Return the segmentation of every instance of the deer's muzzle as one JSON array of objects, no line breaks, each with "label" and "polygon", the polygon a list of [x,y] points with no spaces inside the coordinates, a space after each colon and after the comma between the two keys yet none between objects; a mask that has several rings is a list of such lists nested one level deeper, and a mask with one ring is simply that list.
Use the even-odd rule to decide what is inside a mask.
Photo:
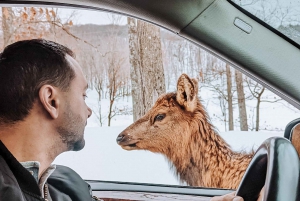
[{"label": "deer's muzzle", "polygon": [[126,134],[122,133],[120,134],[119,134],[116,140],[118,144],[123,143],[121,142],[127,141],[126,136]]},{"label": "deer's muzzle", "polygon": [[117,138],[116,141],[121,147],[122,145],[122,148],[126,149],[127,146],[127,148],[129,147],[133,148],[136,147],[136,142],[137,144],[138,140],[131,139],[133,138],[128,134],[123,132],[124,133],[120,133]]}]

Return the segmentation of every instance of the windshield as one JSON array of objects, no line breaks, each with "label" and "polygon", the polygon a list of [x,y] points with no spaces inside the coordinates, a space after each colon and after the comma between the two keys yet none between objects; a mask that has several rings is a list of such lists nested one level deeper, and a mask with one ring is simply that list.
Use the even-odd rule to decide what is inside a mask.
[{"label": "windshield", "polygon": [[[288,103],[258,83],[243,75],[228,64],[188,41],[159,27],[134,19],[108,13],[78,9],[24,7],[3,7],[0,15],[2,23],[0,27],[0,47],[1,51],[8,45],[17,41],[35,38],[44,38],[67,46],[75,52],[76,59],[82,68],[88,83],[86,103],[92,110],[93,114],[88,120],[84,136],[86,144],[83,150],[76,152],[66,152],[57,157],[54,163],[69,166],[81,175],[84,179],[165,184],[187,185],[186,181],[180,180],[169,160],[162,154],[153,153],[151,149],[153,140],[162,147],[172,144],[164,138],[159,139],[160,135],[154,135],[165,128],[166,134],[175,136],[167,139],[175,139],[190,129],[182,129],[177,125],[188,125],[187,122],[171,123],[171,111],[165,113],[162,109],[141,128],[149,126],[149,133],[144,132],[144,136],[138,137],[150,139],[144,146],[145,151],[138,150],[130,151],[124,150],[116,141],[119,134],[134,122],[142,117],[155,103],[159,96],[168,92],[176,92],[179,78],[185,83],[190,83],[198,93],[198,97],[193,98],[201,100],[203,110],[207,111],[209,117],[203,121],[208,127],[211,123],[217,131],[235,151],[253,151],[265,139],[272,136],[282,136],[285,126],[294,119],[299,117],[299,111]],[[287,17],[278,24],[278,18],[269,13],[273,7],[258,7],[266,5],[265,1],[236,1],[244,8],[250,9],[261,17],[265,16],[276,28],[288,29],[297,28],[295,6],[289,6]],[[134,30],[142,30],[139,36],[143,47],[135,47],[134,38],[136,38]],[[158,123],[157,132],[150,132],[150,125],[155,119]],[[142,67],[136,67],[135,56],[141,58]],[[196,149],[202,146],[191,146],[190,150],[201,153]],[[133,143],[127,149],[132,149],[137,145]],[[181,139],[173,144],[182,144]],[[183,73],[191,78],[181,77]],[[137,55],[135,50],[143,51]],[[173,128],[177,133],[169,131]],[[168,124],[169,128],[161,127]],[[293,23],[287,19],[294,19]]]},{"label": "windshield", "polygon": [[269,25],[282,33],[300,45],[300,1],[298,0],[232,0],[232,2],[249,12],[263,21]]}]

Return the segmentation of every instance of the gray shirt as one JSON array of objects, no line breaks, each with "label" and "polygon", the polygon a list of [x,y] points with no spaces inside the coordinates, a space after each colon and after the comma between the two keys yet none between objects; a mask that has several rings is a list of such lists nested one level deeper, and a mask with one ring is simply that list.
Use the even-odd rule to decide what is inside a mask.
[{"label": "gray shirt", "polygon": [[25,168],[30,172],[37,182],[39,186],[39,188],[41,192],[42,197],[46,199],[48,201],[52,201],[52,200],[49,194],[48,186],[46,183],[46,182],[49,177],[54,171],[56,169],[56,165],[54,164],[52,164],[42,173],[40,178],[38,178],[39,169],[40,167],[40,163],[37,161],[27,161],[25,162],[20,162],[23,166]]}]

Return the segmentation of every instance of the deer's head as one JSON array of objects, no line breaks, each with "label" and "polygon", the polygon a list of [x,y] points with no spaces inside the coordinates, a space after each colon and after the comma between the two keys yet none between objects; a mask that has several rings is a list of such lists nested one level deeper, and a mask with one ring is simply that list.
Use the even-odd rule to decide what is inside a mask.
[{"label": "deer's head", "polygon": [[[195,110],[200,111],[196,108],[202,107],[197,97],[198,89],[198,84],[196,80],[189,78],[186,74],[182,74],[179,78],[177,84],[177,91],[174,93],[169,93],[161,95],[151,109],[142,117],[128,127],[118,135],[117,142],[123,149],[128,150],[149,150],[149,151],[167,154],[171,149],[176,147],[179,145],[184,146],[188,146],[189,135],[191,135],[191,130],[195,125]],[[204,118],[206,114],[200,115]]]}]

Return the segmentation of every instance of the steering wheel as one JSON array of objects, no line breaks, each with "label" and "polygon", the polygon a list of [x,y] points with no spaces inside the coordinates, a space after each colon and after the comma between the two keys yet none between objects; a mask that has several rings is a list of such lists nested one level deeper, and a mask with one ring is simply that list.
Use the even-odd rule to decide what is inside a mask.
[{"label": "steering wheel", "polygon": [[300,194],[299,175],[300,165],[298,155],[295,149],[289,140],[279,137],[273,137],[264,141],[264,143],[259,147],[249,165],[237,190],[236,195],[243,197],[245,201],[256,201],[263,186],[265,187],[263,201],[300,201],[300,196],[297,195]]}]

